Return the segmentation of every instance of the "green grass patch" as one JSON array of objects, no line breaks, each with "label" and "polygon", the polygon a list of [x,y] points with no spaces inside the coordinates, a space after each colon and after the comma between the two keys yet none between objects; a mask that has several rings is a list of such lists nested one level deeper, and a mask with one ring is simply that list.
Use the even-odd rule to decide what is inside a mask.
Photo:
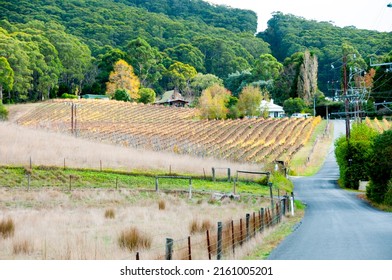
[{"label": "green grass patch", "polygon": [[[327,127],[327,121],[323,120],[314,130],[309,140],[294,156],[290,162],[289,166],[290,168],[290,175],[297,176],[311,176],[315,174],[319,171],[323,164],[326,156],[329,150],[330,145],[332,144],[333,126],[334,125],[330,124],[329,131],[329,137],[323,138],[322,137]],[[317,138],[319,138],[317,149],[312,153],[312,149],[315,145]]]},{"label": "green grass patch", "polygon": [[[155,177],[158,175],[169,175],[167,174],[158,174],[157,172],[147,173],[145,170],[140,173],[109,170],[73,169],[55,167],[37,166],[30,169],[24,167],[8,166],[0,166],[0,186],[7,187],[28,187],[32,188],[51,187],[63,188],[64,190],[82,188],[104,188],[108,189],[123,188],[127,188],[141,190],[155,190]],[[194,176],[188,174],[180,176],[188,176],[192,177],[192,189],[197,191],[214,192],[222,192],[229,193],[234,191],[234,183],[225,181],[212,181],[208,176],[205,180],[203,176]],[[269,195],[269,188],[252,180],[244,181],[237,182],[236,187],[236,193],[241,194]],[[187,191],[189,188],[189,180],[183,179],[175,179],[159,178],[159,190],[172,190]]]}]

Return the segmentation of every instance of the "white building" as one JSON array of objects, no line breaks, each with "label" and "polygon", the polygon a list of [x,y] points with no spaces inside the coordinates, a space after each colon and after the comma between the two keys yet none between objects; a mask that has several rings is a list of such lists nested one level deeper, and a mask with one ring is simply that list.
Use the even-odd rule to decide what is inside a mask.
[{"label": "white building", "polygon": [[268,112],[269,117],[274,118],[280,118],[285,117],[285,113],[282,107],[278,105],[274,104],[273,99],[272,99],[269,101],[263,100],[261,101],[260,110],[262,113],[263,116],[263,112],[266,111]]}]

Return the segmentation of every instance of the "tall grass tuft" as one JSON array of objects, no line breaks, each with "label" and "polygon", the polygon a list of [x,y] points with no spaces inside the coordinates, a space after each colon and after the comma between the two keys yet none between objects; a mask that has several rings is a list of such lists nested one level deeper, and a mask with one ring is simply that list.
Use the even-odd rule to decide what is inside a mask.
[{"label": "tall grass tuft", "polygon": [[33,247],[31,243],[29,241],[25,240],[17,242],[16,241],[13,245],[13,252],[15,255],[18,254],[28,254],[32,252],[33,251]]},{"label": "tall grass tuft", "polygon": [[210,220],[204,220],[200,223],[201,222],[197,219],[195,218],[190,222],[189,229],[190,234],[192,234],[204,232],[211,229],[212,227]]},{"label": "tall grass tuft", "polygon": [[112,208],[108,209],[107,210],[106,208],[105,213],[104,215],[106,219],[114,219],[115,217],[115,210]]},{"label": "tall grass tuft", "polygon": [[164,200],[159,200],[158,204],[159,210],[165,210],[166,206],[166,204]]},{"label": "tall grass tuft", "polygon": [[10,218],[6,219],[4,219],[0,221],[0,233],[3,238],[6,238],[11,237],[14,235],[15,227],[13,220]]},{"label": "tall grass tuft", "polygon": [[123,231],[118,239],[118,243],[121,248],[126,249],[127,249],[132,252],[133,251],[137,249],[147,249],[151,248],[152,238],[143,233],[141,233],[136,227],[132,227],[128,229]]}]

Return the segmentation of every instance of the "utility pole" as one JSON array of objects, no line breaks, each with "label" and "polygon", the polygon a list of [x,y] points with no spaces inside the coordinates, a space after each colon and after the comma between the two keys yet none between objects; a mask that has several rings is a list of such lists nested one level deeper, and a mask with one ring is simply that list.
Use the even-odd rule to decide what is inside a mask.
[{"label": "utility pole", "polygon": [[347,56],[346,53],[343,57],[343,93],[345,100],[345,111],[346,117],[345,121],[346,127],[346,139],[349,140],[350,138],[350,125],[349,106],[349,100],[347,94],[347,86],[348,88],[347,79]]}]

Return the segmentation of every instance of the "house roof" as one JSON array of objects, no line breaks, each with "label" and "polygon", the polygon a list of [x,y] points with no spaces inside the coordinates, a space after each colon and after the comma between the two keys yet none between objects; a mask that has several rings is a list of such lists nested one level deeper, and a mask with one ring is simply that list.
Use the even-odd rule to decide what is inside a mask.
[{"label": "house roof", "polygon": [[167,103],[175,101],[181,101],[179,102],[189,103],[189,102],[185,100],[179,92],[175,90],[170,90],[172,91],[168,91],[163,94],[161,99],[156,101],[155,103],[158,104]]},{"label": "house roof", "polygon": [[261,109],[267,108],[269,112],[284,112],[283,107],[273,103],[273,99],[269,100],[271,101],[262,100],[260,106]]}]

